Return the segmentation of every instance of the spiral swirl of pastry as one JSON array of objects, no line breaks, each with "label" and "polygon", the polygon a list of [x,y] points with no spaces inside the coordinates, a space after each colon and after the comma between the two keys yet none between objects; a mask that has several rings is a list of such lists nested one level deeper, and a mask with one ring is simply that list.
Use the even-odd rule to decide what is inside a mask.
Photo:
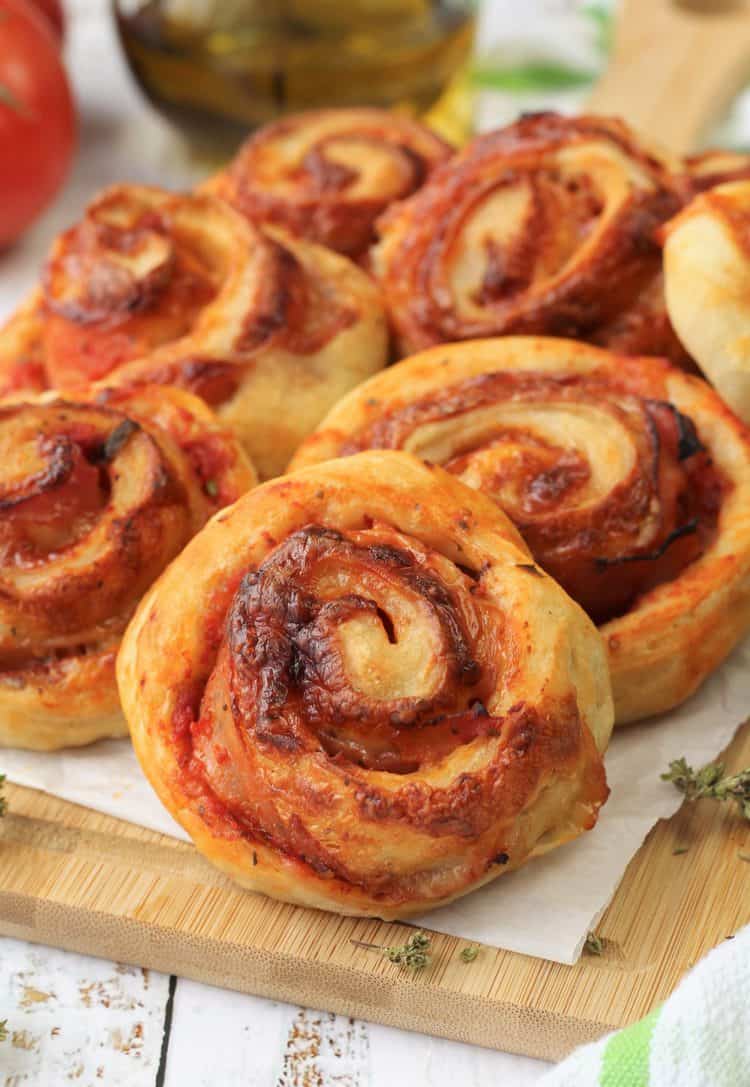
[{"label": "spiral swirl of pastry", "polygon": [[480,136],[434,174],[417,194],[387,211],[378,224],[381,239],[372,252],[372,267],[381,282],[390,315],[404,355],[440,342],[514,333],[542,333],[616,344],[620,350],[657,352],[673,342],[659,299],[660,251],[652,233],[680,204],[666,161],[642,147],[623,122],[597,117],[566,118],[549,113],[528,115],[511,126]]},{"label": "spiral swirl of pastry", "polygon": [[210,859],[248,887],[297,903],[354,914],[402,917],[456,897],[589,828],[607,794],[601,755],[611,731],[612,706],[603,647],[594,627],[554,582],[536,568],[514,529],[494,504],[447,474],[401,452],[364,453],[281,478],[257,489],[215,519],[192,541],[142,603],[126,635],[118,662],[119,687],[139,760],[164,803]]},{"label": "spiral swirl of pastry", "polygon": [[421,124],[388,111],[372,108],[315,110],[284,118],[264,127],[250,137],[229,166],[207,183],[206,189],[227,201],[253,222],[281,225],[293,233],[355,258],[361,257],[374,239],[374,220],[393,202],[408,196],[418,189],[435,166],[449,158],[453,150],[442,139]]},{"label": "spiral swirl of pastry", "polygon": [[713,148],[686,157],[685,166],[688,176],[688,187],[694,194],[730,181],[747,180],[750,176],[750,155],[740,152]]},{"label": "spiral swirl of pastry", "polygon": [[747,423],[750,419],[750,181],[734,181],[709,190],[695,197],[682,212],[663,228],[666,301],[673,325],[683,344],[726,401]]},{"label": "spiral swirl of pastry", "polygon": [[46,397],[0,406],[0,745],[44,749],[75,746],[127,732],[116,693],[114,661],[121,636],[141,595],[212,514],[234,500],[256,481],[253,471],[237,441],[219,426],[203,402],[180,390],[144,388],[128,395],[115,390],[94,400],[76,402]]},{"label": "spiral swirl of pastry", "polygon": [[180,385],[205,399],[236,432],[264,477],[281,471],[295,447],[340,396],[387,362],[387,334],[378,292],[367,276],[346,259],[307,242],[290,240],[278,231],[256,229],[228,205],[205,194],[183,195],[140,186],[117,186],[91,203],[82,221],[60,236],[53,246],[40,289],[0,333],[0,396],[48,386],[65,391],[98,380]]},{"label": "spiral swirl of pastry", "polygon": [[750,434],[706,384],[658,359],[625,358],[568,340],[513,337],[435,347],[382,373],[342,400],[295,455],[291,470],[370,448],[403,449],[444,467],[498,502],[520,531],[539,565],[559,581],[601,627],[609,652],[618,724],[668,709],[688,697],[750,627]]}]

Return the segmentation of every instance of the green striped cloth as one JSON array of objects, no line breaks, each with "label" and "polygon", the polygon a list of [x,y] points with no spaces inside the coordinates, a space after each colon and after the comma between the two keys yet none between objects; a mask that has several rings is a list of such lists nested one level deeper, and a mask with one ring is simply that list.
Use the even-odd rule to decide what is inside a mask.
[{"label": "green striped cloth", "polygon": [[712,951],[687,975],[665,1003],[640,1022],[576,1051],[540,1081],[539,1087],[750,1087],[750,926]]}]

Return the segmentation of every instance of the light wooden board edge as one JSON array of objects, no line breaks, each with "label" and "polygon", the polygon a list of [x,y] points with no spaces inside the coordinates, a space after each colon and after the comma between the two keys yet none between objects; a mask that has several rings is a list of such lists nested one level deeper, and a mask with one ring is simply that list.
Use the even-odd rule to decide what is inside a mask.
[{"label": "light wooden board edge", "polygon": [[750,78],[750,11],[747,4],[714,0],[626,0],[621,0],[616,17],[614,43],[608,66],[590,96],[587,107],[590,112],[623,116],[643,135],[680,154],[695,150],[712,123],[719,121]]},{"label": "light wooden board edge", "polygon": [[[586,956],[573,968],[485,947],[472,965],[462,963],[457,954],[466,941],[435,934],[433,967],[414,977],[373,954],[351,946],[351,938],[390,944],[404,942],[407,927],[305,911],[240,891],[207,864],[190,846],[27,789],[9,788],[11,811],[0,825],[0,933],[143,966],[225,987],[462,1041],[548,1059],[559,1059],[577,1045],[644,1015],[669,993],[690,964],[750,920],[750,865],[736,856],[750,847],[750,827],[730,811],[710,802],[684,806],[671,821],[658,824],[632,863],[597,931],[606,939],[603,958]],[[746,725],[727,753],[727,764],[734,768],[750,763],[750,728]],[[688,854],[673,855],[676,844],[688,846]]]}]

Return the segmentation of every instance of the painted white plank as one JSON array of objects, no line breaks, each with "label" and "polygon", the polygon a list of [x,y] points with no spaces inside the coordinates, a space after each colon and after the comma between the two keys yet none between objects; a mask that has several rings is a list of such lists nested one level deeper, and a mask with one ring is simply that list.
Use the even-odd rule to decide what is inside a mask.
[{"label": "painted white plank", "polygon": [[0,1086],[9,1087],[56,1087],[70,1081],[84,1087],[154,1087],[160,1056],[169,978],[157,973],[4,938],[0,942],[0,1019],[7,1019],[8,1039],[0,1045]]},{"label": "painted white plank", "polygon": [[271,1086],[286,1032],[285,1005],[260,998],[235,993],[180,979],[174,995],[172,1024],[168,1047],[164,1087],[214,1087],[217,1083],[227,1087],[267,1087]]},{"label": "painted white plank", "polygon": [[226,992],[182,979],[176,989],[164,1087],[212,1087],[217,1083],[247,1087],[307,1087],[324,1084],[328,1087],[393,1087],[406,1082],[412,1087],[502,1087],[531,1087],[550,1066],[544,1063],[354,1020],[328,1013],[305,1010],[294,1006]]},{"label": "painted white plank", "polygon": [[367,1087],[399,1087],[402,1083],[418,1087],[532,1087],[552,1066],[547,1062],[448,1041],[444,1039],[427,1037],[372,1024],[369,1028],[372,1059],[371,1074]]}]

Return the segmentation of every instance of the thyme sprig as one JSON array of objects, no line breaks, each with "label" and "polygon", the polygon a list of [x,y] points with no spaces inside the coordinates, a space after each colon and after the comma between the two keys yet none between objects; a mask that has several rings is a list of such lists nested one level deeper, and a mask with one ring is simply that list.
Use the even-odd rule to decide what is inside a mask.
[{"label": "thyme sprig", "polygon": [[429,965],[431,960],[430,948],[431,944],[431,937],[419,929],[402,945],[396,946],[387,946],[356,940],[350,941],[356,946],[379,951],[391,962],[403,968],[414,971],[418,971]]},{"label": "thyme sprig", "polygon": [[584,944],[584,950],[590,954],[597,956],[602,956],[604,949],[604,944],[602,939],[593,932],[589,932],[586,937]]},{"label": "thyme sprig", "polygon": [[671,781],[680,792],[689,800],[709,798],[722,802],[733,801],[737,804],[743,818],[750,821],[750,767],[733,774],[725,776],[723,764],[718,762],[709,764],[695,771],[683,757],[671,762],[668,771],[661,775],[662,780]]}]

